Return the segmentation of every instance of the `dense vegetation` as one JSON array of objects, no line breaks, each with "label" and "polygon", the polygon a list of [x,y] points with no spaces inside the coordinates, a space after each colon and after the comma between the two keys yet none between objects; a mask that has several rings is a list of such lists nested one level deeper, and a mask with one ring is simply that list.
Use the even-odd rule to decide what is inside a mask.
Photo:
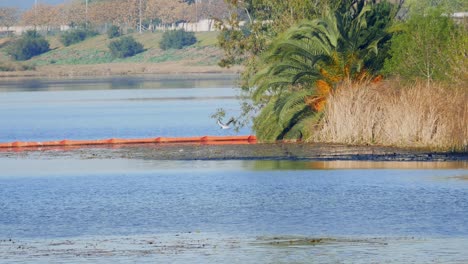
[{"label": "dense vegetation", "polygon": [[397,74],[408,80],[424,79],[429,82],[434,80],[460,82],[466,77],[468,64],[465,56],[468,45],[468,41],[466,29],[456,24],[453,19],[443,14],[442,10],[438,9],[429,10],[423,14],[414,14],[404,23],[400,24],[397,34],[392,40],[391,51],[390,49],[391,58],[386,61],[385,68],[385,72],[390,75]]},{"label": "dense vegetation", "polygon": [[9,47],[7,51],[9,55],[10,55],[16,60],[25,61],[23,60],[28,60],[33,57],[49,51],[49,44],[47,40],[36,31],[27,31],[22,37],[13,42]]},{"label": "dense vegetation", "polygon": [[[409,1],[410,7],[383,1],[354,0],[350,1],[323,1],[321,9],[307,13],[309,1],[288,1],[262,0],[243,2],[231,0],[231,5],[239,10],[244,10],[247,24],[238,23],[242,18],[242,13],[218,24],[222,32],[219,40],[220,46],[226,51],[220,66],[229,66],[239,63],[245,66],[241,82],[245,100],[242,114],[236,121],[238,125],[246,124],[252,117],[254,130],[262,141],[286,139],[316,140],[346,143],[385,144],[409,146],[432,146],[444,148],[463,149],[467,148],[468,128],[465,122],[468,118],[467,64],[466,59],[468,39],[466,27],[462,22],[457,24],[448,13],[455,11],[453,1],[449,6]],[[332,124],[346,124],[351,118],[343,118],[357,102],[373,106],[355,114],[373,117],[355,125],[363,127],[348,127],[342,132],[330,128]],[[439,97],[447,104],[455,104],[456,108],[439,108],[436,115],[434,101],[424,98],[430,94],[420,89],[453,96],[458,95],[465,100],[450,100],[450,96]],[[360,90],[367,91],[367,87],[387,87],[387,92],[366,93],[372,95],[370,100],[358,100]],[[394,109],[418,110],[413,119],[391,118],[396,113],[405,114]],[[418,128],[413,136],[392,134],[389,130],[393,126],[411,131],[417,123]],[[401,78],[399,84],[412,92],[400,92],[397,85],[386,85],[394,77]],[[331,130],[338,133],[352,132],[353,138],[339,136],[327,137]],[[404,104],[413,101],[422,102],[419,108],[408,108]],[[420,84],[415,85],[408,82],[424,79],[426,88]],[[362,137],[362,130],[371,131],[370,136]],[[382,135],[394,135],[398,142]],[[432,124],[416,121],[432,119]],[[457,117],[464,125],[456,125]],[[443,92],[445,85],[452,91]],[[349,95],[343,90],[349,90],[355,92]],[[222,109],[215,117],[225,114]],[[405,96],[409,97],[407,101],[399,99]],[[384,105],[387,100],[396,103]],[[395,122],[390,124],[382,122],[390,120]],[[338,102],[346,102],[337,108]],[[448,124],[441,119],[453,122]]]},{"label": "dense vegetation", "polygon": [[135,40],[133,37],[129,36],[125,36],[113,41],[109,43],[109,48],[113,57],[118,58],[124,58],[133,56],[144,51],[143,45]]},{"label": "dense vegetation", "polygon": [[94,36],[98,35],[98,33],[94,31],[82,29],[74,29],[76,30],[67,31],[61,34],[60,39],[61,43],[65,46],[70,46],[70,45],[78,43],[90,37],[94,37]]},{"label": "dense vegetation", "polygon": [[162,50],[175,49],[181,49],[187,46],[194,45],[197,41],[197,40],[194,33],[192,32],[187,32],[183,30],[176,30],[174,31],[170,31],[164,32],[164,33],[160,42],[160,47]]},{"label": "dense vegetation", "polygon": [[252,81],[253,90],[252,97],[255,103],[261,103],[266,105],[254,123],[254,128],[260,137],[266,140],[309,137],[310,128],[319,119],[327,98],[336,84],[345,81],[362,81],[373,77],[382,67],[379,52],[384,58],[386,54],[379,47],[384,47],[390,38],[386,31],[395,12],[390,4],[385,2],[374,5],[366,5],[363,0],[354,5],[344,1],[333,13],[326,14],[321,18],[302,23],[290,29],[274,41],[271,47],[263,56],[259,65],[260,69]]}]

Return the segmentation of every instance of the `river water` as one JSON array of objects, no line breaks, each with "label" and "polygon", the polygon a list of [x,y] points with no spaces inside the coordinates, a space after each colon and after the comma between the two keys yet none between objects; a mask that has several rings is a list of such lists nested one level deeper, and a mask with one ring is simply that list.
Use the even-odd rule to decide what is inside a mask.
[{"label": "river water", "polygon": [[[40,80],[0,82],[0,119],[2,123],[0,130],[0,142],[5,142],[21,140],[40,141],[66,139],[142,138],[146,137],[223,135],[236,133],[229,131],[221,131],[214,120],[209,117],[219,108],[223,108],[232,115],[238,115],[241,103],[236,99],[237,93],[233,86],[234,78],[220,78],[207,81],[189,77],[176,79],[121,78],[69,80]],[[249,134],[250,128],[244,128],[238,133]]]},{"label": "river water", "polygon": [[[72,152],[68,155],[7,153],[0,157],[0,263],[468,263],[468,167],[466,162],[428,163],[397,163],[329,162],[325,167],[323,162],[250,160],[246,161],[166,161],[125,158],[94,158]],[[0,85],[0,119],[2,123],[0,141],[129,137],[182,136],[233,133],[219,130],[209,116],[217,107],[225,107],[234,112],[239,108],[232,79],[218,79],[210,82],[191,79],[165,81],[150,79],[105,79],[101,80],[59,81],[43,80],[33,87],[22,87],[22,82]],[[123,83],[114,89],[111,82]],[[248,127],[241,134],[250,133]]]}]

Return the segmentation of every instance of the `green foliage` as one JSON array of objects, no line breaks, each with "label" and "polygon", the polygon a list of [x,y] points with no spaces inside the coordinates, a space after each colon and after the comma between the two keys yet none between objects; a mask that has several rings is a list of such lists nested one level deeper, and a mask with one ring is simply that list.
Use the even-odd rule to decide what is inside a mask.
[{"label": "green foliage", "polygon": [[458,67],[466,64],[466,54],[468,34],[462,27],[457,26],[451,18],[443,14],[441,10],[433,10],[424,14],[413,14],[404,24],[400,25],[401,31],[393,38],[390,51],[391,57],[385,63],[385,72],[388,74],[397,74],[407,79],[412,80],[420,78],[426,79],[428,82],[434,80],[453,80]]},{"label": "green foliage", "polygon": [[232,7],[231,18],[221,21],[217,21],[217,27],[222,31],[218,38],[219,44],[224,51],[224,56],[218,64],[222,67],[230,67],[237,64],[242,64],[245,68],[241,80],[241,86],[244,88],[248,87],[247,81],[257,70],[257,57],[270,47],[271,42],[280,34],[289,28],[301,21],[314,19],[319,17],[329,10],[334,10],[341,0],[325,0],[321,1],[311,0],[255,0],[249,1],[227,0],[226,2]]},{"label": "green foliage", "polygon": [[98,33],[94,31],[79,29],[75,29],[77,30],[73,30],[65,32],[60,36],[60,42],[65,46],[70,46],[70,45],[78,43],[90,37],[94,37],[94,36],[98,35]]},{"label": "green foliage", "polygon": [[405,0],[405,6],[409,9],[411,14],[417,14],[421,15],[431,10],[438,9],[442,10],[449,13],[468,11],[468,1],[464,0]]},{"label": "green foliage", "polygon": [[194,45],[197,41],[197,40],[194,33],[192,32],[187,32],[183,30],[176,30],[174,31],[170,31],[164,32],[164,33],[160,42],[160,48],[164,50],[173,49],[181,49],[187,46]]},{"label": "green foliage", "polygon": [[127,36],[113,41],[109,44],[109,48],[113,57],[117,58],[121,58],[130,57],[135,55],[144,51],[143,45],[135,40],[132,36]]},{"label": "green foliage", "polygon": [[281,139],[307,139],[311,137],[312,130],[310,128],[316,124],[322,115],[322,113],[314,111],[310,106],[304,103],[307,98],[313,95],[313,91],[304,89],[297,91],[291,90],[270,98],[266,105],[262,109],[254,121],[253,128],[255,130],[257,137],[263,141],[269,142]]},{"label": "green foliage", "polygon": [[[220,56],[220,51],[212,45],[216,39],[217,33],[213,32],[208,32],[198,33],[196,37],[200,39],[196,47],[191,47],[187,49],[160,51],[158,45],[163,32],[153,33],[148,33],[134,35],[135,40],[141,43],[147,52],[143,52],[131,57],[123,58],[114,58],[108,48],[110,42],[116,39],[110,40],[104,35],[67,47],[61,47],[54,49],[47,53],[33,58],[33,63],[38,66],[49,65],[54,62],[55,65],[78,65],[91,64],[114,63],[118,62],[127,63],[137,62],[142,63],[158,63],[166,61],[173,61],[190,60],[191,66],[197,66],[199,61],[205,65],[215,66]],[[48,38],[51,42],[57,42],[58,36]],[[6,45],[0,48],[0,53],[6,49]]]},{"label": "green foliage", "polygon": [[116,38],[121,36],[121,31],[119,27],[115,25],[113,25],[107,30],[107,34],[109,39]]},{"label": "green foliage", "polygon": [[[384,47],[390,39],[390,34],[386,31],[398,9],[385,1],[378,4],[367,4],[365,0],[352,3],[344,1],[334,12],[327,15],[322,18],[303,22],[287,31],[272,42],[271,48],[261,56],[259,71],[252,79],[250,86],[255,87],[251,93],[253,101],[260,104],[266,104],[254,121],[254,127],[258,137],[262,140],[282,139],[288,137],[297,137],[312,133],[313,126],[303,126],[320,117],[321,106],[315,103],[325,100],[329,93],[332,84],[346,80],[360,80],[379,71],[387,54],[384,51],[379,59],[379,47]],[[320,80],[323,87],[315,87]],[[270,128],[275,125],[275,129]],[[266,124],[265,119],[269,120]]]},{"label": "green foliage", "polygon": [[27,31],[21,38],[11,44],[7,51],[9,55],[10,55],[16,60],[27,60],[33,57],[41,54],[46,52],[50,50],[48,41],[43,37],[36,31]]}]

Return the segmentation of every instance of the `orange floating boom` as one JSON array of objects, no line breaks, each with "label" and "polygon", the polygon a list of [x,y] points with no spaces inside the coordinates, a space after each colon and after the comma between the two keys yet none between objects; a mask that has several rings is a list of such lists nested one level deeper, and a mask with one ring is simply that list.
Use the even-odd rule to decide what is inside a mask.
[{"label": "orange floating boom", "polygon": [[63,146],[79,146],[102,145],[132,144],[162,143],[194,143],[211,144],[209,143],[218,144],[226,144],[226,145],[239,143],[240,144],[256,144],[256,137],[252,135],[247,136],[214,136],[192,137],[161,137],[153,138],[131,139],[123,139],[115,138],[99,140],[69,140],[38,142],[23,142],[19,141],[6,143],[0,143],[0,148],[33,148]]}]

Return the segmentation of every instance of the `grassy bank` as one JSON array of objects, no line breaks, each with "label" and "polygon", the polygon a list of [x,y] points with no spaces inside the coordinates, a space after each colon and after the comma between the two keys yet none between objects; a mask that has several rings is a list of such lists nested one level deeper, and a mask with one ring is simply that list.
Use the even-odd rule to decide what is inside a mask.
[{"label": "grassy bank", "polygon": [[223,54],[216,44],[217,32],[202,32],[196,34],[198,42],[190,47],[179,50],[169,50],[163,51],[158,47],[163,33],[158,33],[131,34],[137,41],[143,44],[145,51],[132,57],[121,59],[112,58],[108,46],[110,41],[106,35],[100,35],[87,39],[82,42],[66,47],[59,42],[59,36],[52,36],[46,37],[50,44],[51,51],[24,62],[17,62],[10,59],[6,52],[7,46],[13,40],[5,38],[0,40],[0,76],[54,76],[105,75],[138,74],[150,73],[225,72],[235,72],[239,69],[222,69],[217,64]]},{"label": "grassy bank", "polygon": [[402,85],[396,81],[389,81],[379,85],[365,84],[343,85],[337,89],[337,92],[330,96],[324,118],[318,132],[315,136],[314,141],[352,144],[372,144],[403,147],[421,147],[441,150],[468,151],[468,90],[464,87],[449,87],[439,84],[416,83],[409,85]]}]

